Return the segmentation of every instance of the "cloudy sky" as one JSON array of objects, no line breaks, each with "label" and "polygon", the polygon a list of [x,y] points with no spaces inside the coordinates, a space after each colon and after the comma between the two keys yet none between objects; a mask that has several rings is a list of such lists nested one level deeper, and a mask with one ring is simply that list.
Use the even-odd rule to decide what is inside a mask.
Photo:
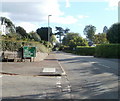
[{"label": "cloudy sky", "polygon": [[85,27],[85,26],[90,24],[95,26],[97,29],[96,33],[102,32],[103,31],[103,27],[106,26],[109,28],[112,24],[118,22],[118,1],[120,0],[2,0],[2,9],[0,13],[0,16],[3,16],[9,18],[15,25],[16,26],[21,26],[28,32],[33,31],[31,30],[36,31],[37,28],[43,27],[47,27],[48,25],[48,15],[53,15],[51,16],[50,17],[50,25],[53,29],[53,33],[55,30],[55,26],[57,26],[65,28],[69,28],[71,32],[75,32],[80,33],[81,36],[83,36],[83,31]]}]

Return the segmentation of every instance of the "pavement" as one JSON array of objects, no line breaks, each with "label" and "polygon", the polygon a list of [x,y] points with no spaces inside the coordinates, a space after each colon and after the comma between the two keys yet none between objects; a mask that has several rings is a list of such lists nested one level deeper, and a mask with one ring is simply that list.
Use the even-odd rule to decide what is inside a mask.
[{"label": "pavement", "polygon": [[[52,53],[48,55],[45,60],[38,62],[27,62],[29,61],[23,62],[3,62],[2,65],[2,72],[0,73],[4,74],[2,77],[2,82],[0,85],[1,88],[2,86],[2,96],[0,96],[0,98],[5,99],[65,99],[63,98],[71,99],[70,85],[66,77],[65,72],[61,66],[56,58],[56,54]],[[43,68],[55,68],[56,70],[56,72],[55,73],[51,72],[44,72],[43,74]]]},{"label": "pavement", "polygon": [[[51,75],[56,76],[60,76],[66,73],[64,71],[63,69],[56,58],[55,59],[55,54],[53,53],[49,54],[43,61],[37,62],[31,62],[27,61],[23,62],[2,62],[2,69],[1,74],[10,75],[27,75],[31,76],[29,75],[34,76],[53,76]],[[51,70],[55,70],[55,72],[53,71]],[[43,71],[46,70],[48,71]]]}]

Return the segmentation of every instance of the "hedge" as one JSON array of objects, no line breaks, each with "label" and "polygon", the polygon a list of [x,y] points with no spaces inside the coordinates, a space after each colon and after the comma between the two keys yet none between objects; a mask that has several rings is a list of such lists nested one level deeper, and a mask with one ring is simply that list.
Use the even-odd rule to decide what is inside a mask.
[{"label": "hedge", "polygon": [[96,54],[95,53],[95,47],[83,46],[76,46],[78,47],[74,49],[68,48],[70,47],[65,47],[63,51],[70,53],[73,53],[79,55],[88,55],[88,56]]},{"label": "hedge", "polygon": [[80,55],[91,55],[96,57],[107,58],[120,58],[120,44],[100,44],[102,45],[97,45],[96,47],[82,46],[77,46],[77,48],[76,49],[72,49],[68,47],[65,47],[63,51],[75,54]]},{"label": "hedge", "polygon": [[32,42],[25,41],[21,41],[13,40],[15,41],[9,40],[0,40],[0,47],[1,45],[0,50],[5,51],[18,51],[19,49],[20,48],[24,46],[33,46],[37,47],[37,51],[44,52],[46,53],[47,51],[47,53],[50,52],[50,49],[46,47],[44,47],[46,46],[38,42],[32,41],[34,42],[30,41]]},{"label": "hedge", "polygon": [[89,55],[90,56],[95,54],[95,47],[84,46],[80,46],[76,48],[76,50],[75,54],[82,55],[87,55],[88,56]]},{"label": "hedge", "polygon": [[101,45],[97,45],[95,51],[95,55],[96,57],[109,58],[120,58],[120,44],[105,44]]}]

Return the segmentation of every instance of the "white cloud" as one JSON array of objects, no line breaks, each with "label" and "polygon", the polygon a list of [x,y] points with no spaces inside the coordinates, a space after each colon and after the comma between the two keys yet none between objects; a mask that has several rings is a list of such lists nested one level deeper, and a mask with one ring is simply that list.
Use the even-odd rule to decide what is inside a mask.
[{"label": "white cloud", "polygon": [[[52,17],[50,17],[51,22],[61,24],[72,24],[77,22],[77,19],[72,16],[65,16],[64,11],[63,13],[60,9],[59,1],[58,3],[59,0],[39,0],[39,2],[36,0],[33,2],[29,1],[28,3],[27,0],[24,0],[27,2],[23,2],[19,0],[13,1],[15,0],[10,0],[15,2],[3,2],[2,4],[2,8],[3,16],[4,16],[11,19],[16,25],[17,26],[21,26],[28,32],[35,29],[41,25],[39,24],[44,24],[44,23],[46,24],[48,19],[48,15],[52,15]],[[71,6],[69,4],[69,1],[67,0],[67,6]],[[8,0],[3,0],[6,1]],[[37,25],[34,25],[35,24]]]},{"label": "white cloud", "polygon": [[2,17],[6,17],[6,18],[10,19],[9,15],[11,14],[4,12],[0,12],[0,14]]},{"label": "white cloud", "polygon": [[[58,0],[39,0],[37,3],[37,0],[34,0],[34,2],[29,2],[31,1],[25,2],[23,2],[19,0],[10,0],[15,2],[10,2],[6,0],[3,0],[7,2],[2,2],[2,12],[0,12],[0,16],[1,15],[8,18],[13,21],[14,24],[15,22],[17,27],[18,25],[24,27],[27,32],[31,31],[31,30],[36,28],[35,26],[41,25],[39,24],[47,23],[49,13],[50,14],[53,16],[58,16],[58,19],[61,19],[60,15],[61,16],[65,15],[63,14],[65,13],[60,10],[60,4],[59,6]],[[34,25],[34,23],[37,23],[37,25]],[[25,1],[27,0],[23,0]]]},{"label": "white cloud", "polygon": [[20,22],[16,24],[16,26],[20,26],[24,28],[27,32],[33,31],[37,31],[35,30],[39,27],[35,24],[33,24],[29,22]]},{"label": "white cloud", "polygon": [[104,9],[109,11],[113,10],[111,11],[116,10],[117,10],[118,6],[118,4],[119,0],[106,0],[104,1],[108,2],[108,7]]},{"label": "white cloud", "polygon": [[70,1],[68,0],[66,0],[66,6],[67,8],[70,7]]},{"label": "white cloud", "polygon": [[2,4],[2,11],[5,13],[9,13],[9,17],[14,20],[17,21],[17,20],[20,21],[34,21],[38,22],[39,20],[39,22],[44,21],[44,23],[47,19],[47,16],[50,14],[60,16],[64,14],[61,10],[60,11],[59,5],[57,0],[40,0],[40,1],[36,3],[37,2],[23,2],[17,3],[19,2],[14,2],[10,3],[6,2]]},{"label": "white cloud", "polygon": [[79,15],[78,17],[79,19],[88,18],[90,16],[83,15]]},{"label": "white cloud", "polygon": [[64,24],[73,24],[77,22],[77,19],[75,17],[71,16],[60,17],[58,16],[55,16],[51,17],[51,22],[55,23]]},{"label": "white cloud", "polygon": [[117,7],[118,5],[119,0],[104,0],[108,2],[110,8],[111,7]]}]

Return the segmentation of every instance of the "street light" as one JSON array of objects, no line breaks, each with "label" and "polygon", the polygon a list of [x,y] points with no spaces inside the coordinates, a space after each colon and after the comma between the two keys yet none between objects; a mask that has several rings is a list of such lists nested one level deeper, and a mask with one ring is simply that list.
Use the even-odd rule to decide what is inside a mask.
[{"label": "street light", "polygon": [[49,31],[50,33],[49,22],[49,17],[53,15],[48,15],[48,43],[49,41],[49,33],[50,35]]}]

